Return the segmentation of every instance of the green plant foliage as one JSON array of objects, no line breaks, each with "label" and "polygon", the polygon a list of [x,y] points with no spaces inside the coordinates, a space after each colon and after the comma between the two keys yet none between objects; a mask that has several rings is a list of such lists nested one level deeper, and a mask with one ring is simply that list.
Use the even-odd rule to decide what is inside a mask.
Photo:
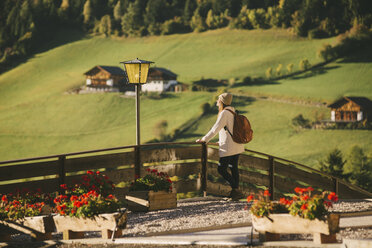
[{"label": "green plant foliage", "polygon": [[159,172],[155,169],[151,170],[152,169],[146,169],[147,175],[143,176],[145,177],[138,178],[130,185],[129,190],[132,191],[150,191],[150,190],[155,192],[160,191],[172,191],[172,181],[167,174],[163,172]]}]

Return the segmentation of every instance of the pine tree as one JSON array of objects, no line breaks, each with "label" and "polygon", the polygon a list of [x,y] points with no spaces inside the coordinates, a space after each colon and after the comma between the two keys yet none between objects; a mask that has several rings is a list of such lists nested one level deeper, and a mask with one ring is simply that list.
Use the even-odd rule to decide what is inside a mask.
[{"label": "pine tree", "polygon": [[120,21],[123,15],[123,14],[121,6],[121,1],[119,0],[115,6],[113,12],[114,19],[117,21]]},{"label": "pine tree", "polygon": [[371,191],[372,189],[372,162],[365,154],[362,148],[358,146],[354,146],[351,150],[349,156],[348,162],[345,166],[345,172],[350,174],[350,182],[355,183],[361,187],[367,190]]},{"label": "pine tree", "polygon": [[106,37],[109,36],[110,36],[112,30],[111,17],[108,15],[106,15],[102,17],[100,22],[99,31],[100,33],[105,35]]},{"label": "pine tree", "polygon": [[92,9],[90,0],[87,0],[84,5],[83,11],[84,21],[85,24],[89,24],[91,22],[92,16]]},{"label": "pine tree", "polygon": [[190,21],[192,17],[194,14],[194,12],[197,7],[196,1],[194,0],[187,0],[185,4],[183,15],[184,20],[186,21]]},{"label": "pine tree", "polygon": [[130,3],[126,14],[123,16],[121,24],[122,24],[122,30],[125,35],[132,36],[142,36],[144,32],[144,25],[141,10],[140,4],[139,0],[137,0],[133,3]]},{"label": "pine tree", "polygon": [[339,178],[344,178],[348,176],[344,174],[344,166],[346,162],[343,158],[342,152],[338,149],[334,149],[326,158],[325,160],[319,161],[320,169],[320,171],[324,172]]}]

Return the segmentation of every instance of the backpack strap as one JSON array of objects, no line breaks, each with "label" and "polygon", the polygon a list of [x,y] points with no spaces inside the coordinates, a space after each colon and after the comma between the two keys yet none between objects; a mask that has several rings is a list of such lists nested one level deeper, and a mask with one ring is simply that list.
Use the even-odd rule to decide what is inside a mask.
[{"label": "backpack strap", "polygon": [[[225,131],[229,131],[228,132],[231,136],[232,137],[234,136],[232,134],[228,129],[226,125],[224,128]],[[226,110],[233,114],[235,118],[235,115],[236,113],[229,109],[224,109]]]}]

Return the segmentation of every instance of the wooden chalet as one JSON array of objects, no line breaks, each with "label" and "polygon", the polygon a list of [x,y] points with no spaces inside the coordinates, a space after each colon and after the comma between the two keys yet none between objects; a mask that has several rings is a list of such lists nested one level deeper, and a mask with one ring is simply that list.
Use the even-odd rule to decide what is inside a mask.
[{"label": "wooden chalet", "polygon": [[366,120],[371,120],[372,116],[372,101],[367,98],[363,97],[344,97],[327,106],[331,109],[331,120],[335,122],[354,122]]},{"label": "wooden chalet", "polygon": [[119,83],[124,83],[126,80],[125,71],[120,68],[121,67],[111,66],[104,66],[98,65],[83,74],[86,76],[86,85],[89,87],[107,88],[114,87],[119,87]]}]

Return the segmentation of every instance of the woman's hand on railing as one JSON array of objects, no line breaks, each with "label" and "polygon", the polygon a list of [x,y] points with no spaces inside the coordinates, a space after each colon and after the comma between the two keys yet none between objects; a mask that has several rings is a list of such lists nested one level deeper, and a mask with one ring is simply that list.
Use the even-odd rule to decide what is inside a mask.
[{"label": "woman's hand on railing", "polygon": [[200,140],[202,139],[198,139],[197,138],[196,143],[205,143],[205,141]]}]

